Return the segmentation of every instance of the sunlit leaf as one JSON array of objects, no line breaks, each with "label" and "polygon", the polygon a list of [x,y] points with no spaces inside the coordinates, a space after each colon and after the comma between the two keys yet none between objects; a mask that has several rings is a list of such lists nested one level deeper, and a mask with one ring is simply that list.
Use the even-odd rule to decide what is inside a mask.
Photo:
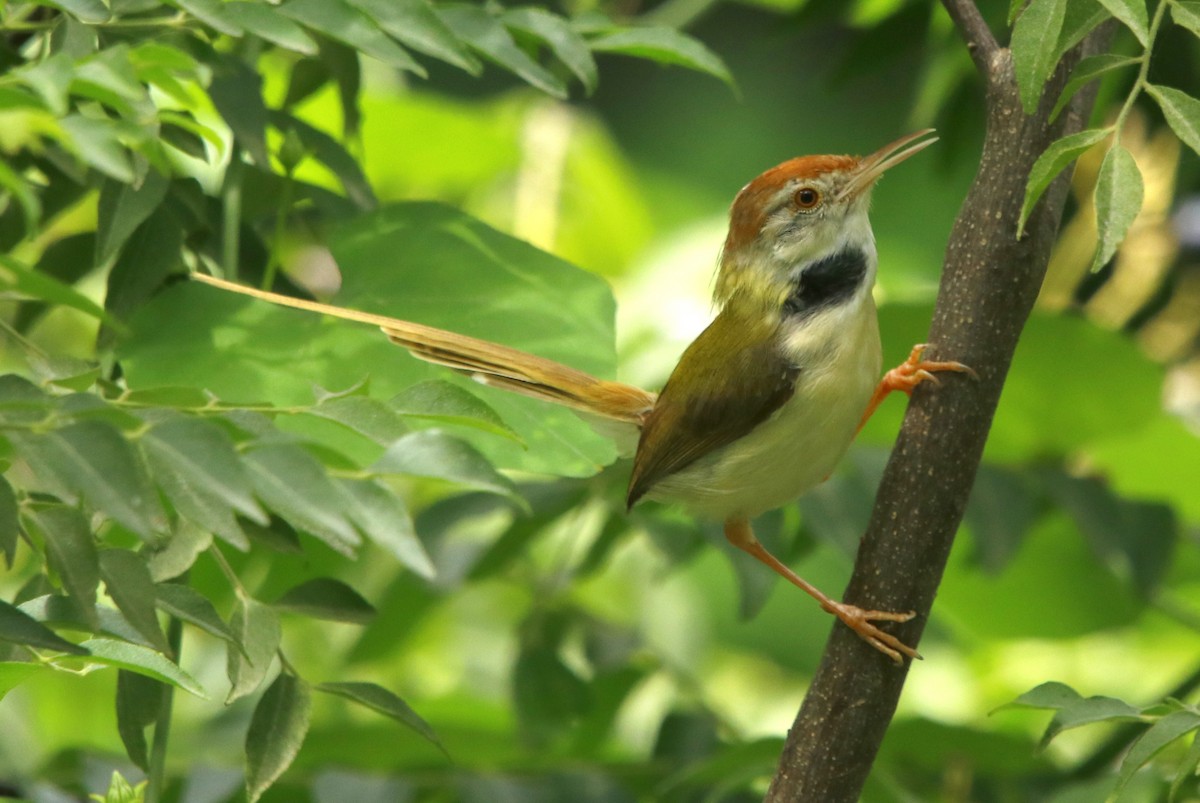
[{"label": "sunlit leaf", "polygon": [[290,765],[299,751],[308,731],[311,709],[311,700],[308,686],[300,678],[281,672],[264,694],[255,708],[246,737],[246,791],[250,803],[254,803]]},{"label": "sunlit leaf", "polygon": [[402,699],[390,691],[374,683],[360,682],[333,682],[316,685],[315,690],[346,698],[367,707],[408,727],[444,752],[445,750],[436,734],[426,721],[421,717]]},{"label": "sunlit leaf", "polygon": [[1141,209],[1143,200],[1143,182],[1141,173],[1131,153],[1121,144],[1113,144],[1102,162],[1097,179],[1094,196],[1098,237],[1098,244],[1091,268],[1097,270],[1112,258]]},{"label": "sunlit leaf", "polygon": [[368,438],[378,444],[386,446],[406,434],[409,430],[400,416],[389,405],[367,396],[346,396],[325,400],[308,410],[308,414],[336,422]]},{"label": "sunlit leaf", "polygon": [[8,692],[35,673],[51,671],[48,664],[34,662],[0,661],[0,702],[4,699]]},{"label": "sunlit leaf", "polygon": [[83,22],[93,24],[106,23],[110,17],[110,11],[101,0],[37,0],[37,4],[54,7],[71,14]]},{"label": "sunlit leaf", "polygon": [[1021,695],[1016,699],[997,708],[993,713],[1010,708],[1026,708],[1059,710],[1082,699],[1081,695],[1069,686],[1060,682],[1051,681],[1043,683],[1031,690]]},{"label": "sunlit leaf", "polygon": [[221,33],[237,37],[241,37],[244,32],[225,12],[225,3],[220,0],[167,0],[170,4],[183,9],[198,19]]},{"label": "sunlit leaf", "polygon": [[1027,114],[1031,114],[1036,110],[1043,88],[1056,64],[1056,50],[1065,15],[1067,0],[1032,0],[1017,19],[1013,29],[1011,45],[1015,73],[1023,106]]},{"label": "sunlit leaf", "polygon": [[130,155],[114,122],[106,118],[87,117],[80,114],[72,114],[59,119],[59,124],[67,137],[67,144],[87,165],[120,182],[133,183],[136,177]]},{"label": "sunlit leaf", "polygon": [[40,270],[34,269],[7,255],[0,254],[0,286],[37,300],[70,307],[102,321],[123,331],[124,326],[90,298],[67,284]]},{"label": "sunlit leaf", "polygon": [[315,618],[358,624],[367,623],[375,613],[374,608],[356,591],[345,583],[332,578],[313,578],[290,589],[273,604],[277,608]]}]

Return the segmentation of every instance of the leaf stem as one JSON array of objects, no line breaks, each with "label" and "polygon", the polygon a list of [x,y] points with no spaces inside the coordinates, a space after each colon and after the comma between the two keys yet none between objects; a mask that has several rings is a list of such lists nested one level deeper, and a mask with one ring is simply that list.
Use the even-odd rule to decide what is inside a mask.
[{"label": "leaf stem", "polygon": [[[162,683],[162,697],[156,721],[149,759],[148,782],[144,803],[159,803],[166,786],[166,758],[168,749],[174,694],[174,686],[169,683]],[[178,664],[181,653],[183,628],[182,620],[172,617],[168,623],[167,638],[173,660]]]},{"label": "leaf stem", "polygon": [[1113,146],[1118,145],[1125,120],[1132,109],[1135,101],[1144,90],[1148,82],[1147,80],[1154,44],[1167,8],[1172,0],[1161,0],[1156,7],[1148,29],[1147,38],[1140,61],[1138,73],[1135,82],[1118,115],[1114,124]]}]

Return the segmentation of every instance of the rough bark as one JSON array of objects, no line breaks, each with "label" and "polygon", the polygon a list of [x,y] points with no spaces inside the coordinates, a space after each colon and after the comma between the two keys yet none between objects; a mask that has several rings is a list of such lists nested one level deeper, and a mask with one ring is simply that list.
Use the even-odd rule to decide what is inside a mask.
[{"label": "rough bark", "polygon": [[[1078,58],[1104,48],[1112,29],[1101,28],[1063,59],[1035,115],[1025,115],[1019,100],[1010,50],[998,47],[972,2],[944,0],[986,83],[986,130],[979,170],[950,235],[941,282],[929,336],[931,359],[957,359],[975,368],[980,379],[944,375],[940,387],[922,386],[915,392],[880,488],[844,599],[865,608],[918,611],[917,618],[892,630],[910,646],[919,642],[970,493],[983,448],[1019,336],[1035,302],[1058,229],[1068,187],[1065,175],[1053,184],[1033,213],[1022,240],[1015,236],[1027,176],[1035,160],[1055,139],[1082,129],[1095,93],[1081,93],[1054,124],[1049,119],[1053,103]],[[898,702],[909,666],[896,666],[846,628],[835,626],[809,691],[793,725],[766,800],[838,803],[857,800]]]}]

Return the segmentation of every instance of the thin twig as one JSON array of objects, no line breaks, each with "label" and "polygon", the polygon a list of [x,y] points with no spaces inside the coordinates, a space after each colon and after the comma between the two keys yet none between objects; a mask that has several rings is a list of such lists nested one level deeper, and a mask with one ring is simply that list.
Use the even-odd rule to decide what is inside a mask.
[{"label": "thin twig", "polygon": [[973,0],[942,0],[943,5],[965,41],[969,52],[980,73],[986,76],[991,71],[995,55],[1000,47],[989,26],[982,16]]}]

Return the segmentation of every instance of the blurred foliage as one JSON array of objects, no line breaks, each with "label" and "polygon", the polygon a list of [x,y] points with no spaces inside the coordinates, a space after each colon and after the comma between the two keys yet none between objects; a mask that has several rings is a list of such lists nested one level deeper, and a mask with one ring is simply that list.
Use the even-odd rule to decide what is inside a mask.
[{"label": "blurred foliage", "polygon": [[[707,289],[730,197],[755,172],[799,152],[866,152],[907,128],[936,123],[945,142],[880,185],[872,218],[881,249],[880,318],[888,364],[925,338],[944,240],[978,159],[982,89],[947,17],[936,5],[912,0],[636,4],[576,3],[544,9],[388,0],[0,2],[0,280],[4,281],[0,478],[0,790],[29,799],[181,800],[670,801],[760,799],[830,624],[825,615],[725,545],[719,531],[663,506],[621,510],[626,469],[612,443],[569,413],[491,391],[411,360],[374,331],[223,295],[178,279],[198,268],[505,342],[607,376],[657,385],[707,316]],[[1103,82],[1093,130],[1119,134],[1145,181],[1144,203],[1116,257],[1094,275],[1096,231],[1066,231],[1042,310],[1030,321],[1013,366],[957,549],[865,800],[1061,801],[1195,799],[1200,567],[1200,447],[1185,423],[1162,409],[1163,378],[1195,352],[1185,337],[1168,353],[1149,344],[1147,304],[1187,304],[1187,237],[1173,214],[1195,189],[1196,159],[1157,86],[1200,91],[1191,2],[1152,2],[1142,30],[1136,2],[1035,1],[984,5],[995,31],[1016,20],[1015,48],[1040,13],[1060,26],[1030,51],[1025,89],[1035,91],[1068,41],[1112,12],[1126,22],[1107,61],[1076,74]],[[796,504],[758,521],[762,540],[821,588],[843,583],[903,406],[893,401],[873,420],[837,475]],[[1078,171],[1076,219],[1089,220],[1103,149]],[[1178,245],[1145,274],[1138,231],[1165,231]],[[1105,296],[1140,300],[1132,317],[1097,315]],[[1156,136],[1176,144],[1174,160],[1139,144]],[[1143,75],[1122,69],[1154,48]],[[1047,730],[1023,708],[1055,711]]]}]

